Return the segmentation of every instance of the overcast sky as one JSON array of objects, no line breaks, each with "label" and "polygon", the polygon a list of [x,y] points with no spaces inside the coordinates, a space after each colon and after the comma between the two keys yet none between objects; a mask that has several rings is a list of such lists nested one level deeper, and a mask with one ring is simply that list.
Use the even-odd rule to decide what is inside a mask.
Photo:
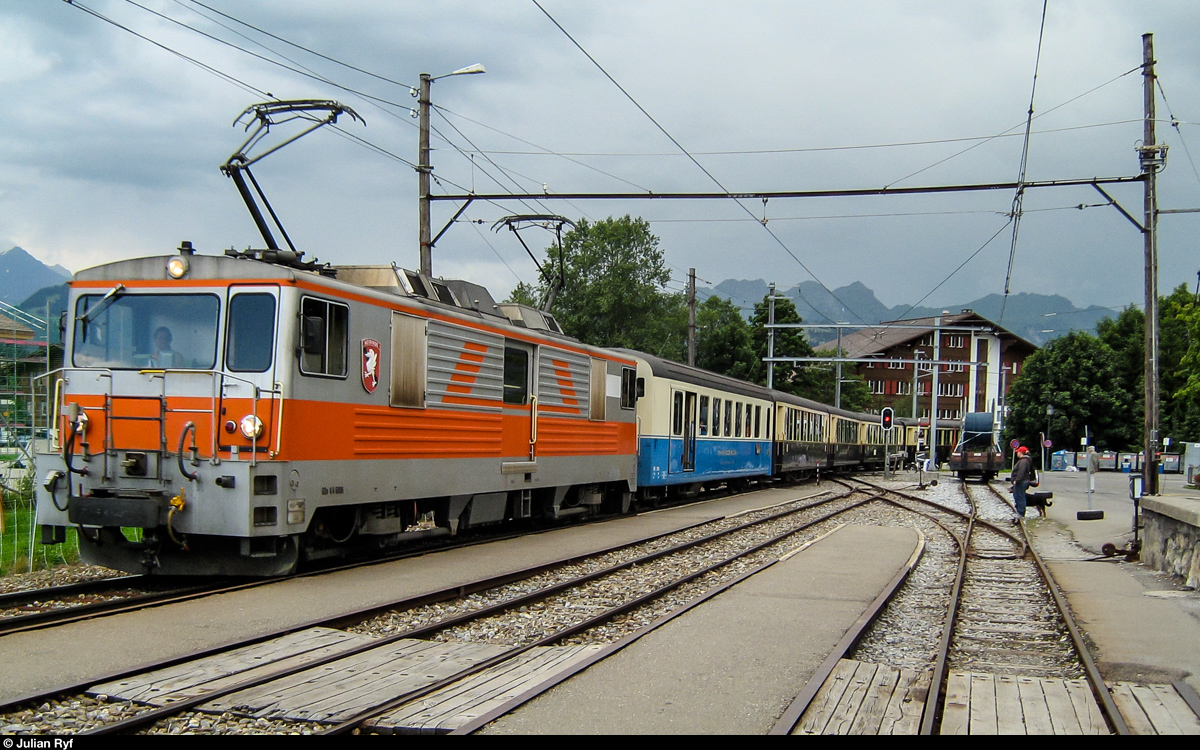
[{"label": "overcast sky", "polygon": [[[366,127],[343,117],[341,127],[400,159],[416,162],[417,130],[409,88],[423,71],[439,75],[479,62],[488,72],[433,83],[436,193],[568,192],[717,191],[719,187],[633,105],[531,0],[452,1],[204,0],[205,5],[299,45],[399,83],[381,81],[279,42],[188,0],[11,0],[0,0],[0,249],[16,245],[73,271],[122,258],[171,252],[185,238],[203,252],[263,245],[231,181],[217,170],[245,138],[231,123],[243,109],[267,97],[337,99],[363,115]],[[666,131],[730,192],[1011,182],[1017,178],[1038,43],[1041,0],[914,2],[541,2],[543,6]],[[490,226],[505,214],[548,212],[594,220],[628,213],[648,219],[681,288],[688,266],[707,282],[761,278],[785,288],[813,277],[832,288],[862,280],[888,305],[917,302],[999,231],[994,240],[925,302],[946,306],[1003,291],[1012,235],[1005,226],[1014,195],[998,192],[930,196],[742,201],[753,217],[734,202],[597,201],[473,204],[440,241],[434,251],[434,274],[483,282],[500,298],[519,280],[534,282],[536,270],[515,238]],[[1142,132],[1142,33],[1153,32],[1163,99],[1158,95],[1159,139],[1171,147],[1160,185],[1161,209],[1200,207],[1200,7],[1193,1],[1049,0],[1026,179],[1043,180],[1135,175]],[[300,250],[334,263],[418,263],[417,178],[411,166],[323,129],[257,164],[255,174]],[[1121,306],[1142,300],[1142,237],[1091,187],[1030,190],[1025,198],[1011,291],[1063,295],[1079,305]],[[1200,214],[1161,217],[1161,290],[1196,281]],[[1109,190],[1128,211],[1141,218],[1141,185]],[[433,232],[449,221],[453,206],[434,205]],[[534,248],[545,248],[550,236],[535,229],[524,236]],[[161,47],[84,12],[83,6],[139,33]],[[281,67],[204,36],[194,29],[288,66]],[[163,49],[175,50],[229,77],[224,79]],[[302,67],[331,84],[289,70]]]}]

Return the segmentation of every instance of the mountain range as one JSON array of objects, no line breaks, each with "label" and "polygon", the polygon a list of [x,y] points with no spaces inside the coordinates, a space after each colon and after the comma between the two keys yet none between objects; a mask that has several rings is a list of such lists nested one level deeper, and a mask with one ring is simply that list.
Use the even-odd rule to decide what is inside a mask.
[{"label": "mountain range", "polygon": [[[1072,330],[1094,331],[1098,321],[1106,317],[1116,317],[1116,311],[1098,306],[1078,308],[1063,296],[1022,293],[1010,295],[1006,304],[1002,295],[994,294],[959,304],[934,308],[903,305],[888,307],[878,300],[871,289],[858,282],[829,291],[815,281],[807,281],[781,292],[777,286],[777,293],[791,298],[805,323],[875,323],[933,316],[946,312],[955,314],[967,308],[998,324],[1005,329],[1039,346]],[[768,294],[769,286],[765,280],[739,280],[727,279],[713,287],[712,294],[729,300],[740,307],[748,318],[754,306]],[[805,329],[813,346],[837,337],[834,329]]]},{"label": "mountain range", "polygon": [[31,294],[48,286],[60,285],[71,278],[71,272],[60,266],[47,266],[19,246],[0,252],[0,301],[19,307]]},{"label": "mountain range", "polygon": [[[1010,296],[1006,306],[1002,295],[993,294],[956,305],[937,307],[888,306],[879,301],[871,289],[858,282],[829,291],[814,281],[806,281],[782,292],[794,302],[802,318],[809,323],[838,322],[876,324],[885,321],[933,316],[945,312],[955,313],[968,308],[1038,346],[1071,330],[1095,331],[1096,322],[1105,317],[1115,317],[1116,311],[1098,306],[1078,308],[1063,296],[1022,293]],[[0,253],[0,301],[17,306],[40,317],[46,314],[47,304],[54,321],[66,304],[66,283],[72,275],[66,268],[45,265],[19,246]],[[738,306],[748,319],[755,305],[768,293],[769,285],[763,279],[749,280],[726,279],[712,288],[712,294],[729,300]],[[836,338],[834,329],[807,329],[808,340],[815,345]]]}]

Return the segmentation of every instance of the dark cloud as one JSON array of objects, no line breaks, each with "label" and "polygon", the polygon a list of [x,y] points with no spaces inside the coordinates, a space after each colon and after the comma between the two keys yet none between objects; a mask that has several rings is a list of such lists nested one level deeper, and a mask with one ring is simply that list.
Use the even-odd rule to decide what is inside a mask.
[{"label": "dark cloud", "polygon": [[[1017,175],[1042,3],[860,2],[848,3],[542,3],[607,70],[724,185],[731,190],[846,188],[1013,180]],[[7,3],[0,12],[0,95],[10,104],[0,142],[0,232],[41,257],[71,268],[165,249],[188,237],[207,250],[259,242],[232,186],[216,170],[244,137],[231,121],[260,97],[61,2]],[[438,75],[480,61],[489,73],[437,81],[432,94],[457,129],[436,116],[434,169],[442,191],[597,191],[718,189],[532,3],[442,2],[205,2],[295,42],[411,86],[423,70]],[[509,286],[534,272],[518,243],[489,226],[504,213],[543,210],[593,218],[629,213],[647,216],[680,277],[693,265],[703,278],[762,277],[788,287],[809,275],[753,218],[763,218],[792,253],[830,287],[862,280],[887,303],[915,302],[1004,225],[1011,193],[892,199],[744,202],[669,203],[657,201],[473,205],[465,217],[485,223],[454,226],[438,244],[435,271]],[[1200,182],[1184,148],[1195,135],[1200,68],[1195,48],[1200,16],[1190,3],[1059,2],[1049,5],[1028,171],[1030,180],[1136,173],[1142,78],[1136,72],[1065,104],[1141,63],[1141,32],[1155,31],[1159,73],[1183,134],[1159,127],[1172,152],[1161,189],[1164,208],[1200,205]],[[335,262],[416,262],[416,178],[409,166],[322,131],[268,158],[255,171],[293,236],[310,252]],[[1029,192],[1012,289],[1064,295],[1081,304],[1118,305],[1141,298],[1141,235],[1112,208],[1069,209],[1104,202],[1093,189]],[[417,157],[409,90],[347,69],[221,21],[345,88],[314,81],[173,25],[119,0],[86,0],[86,5],[245,84],[283,98],[336,98],[355,108],[369,123],[344,128],[409,162]],[[928,300],[948,305],[1002,290],[1011,236],[1005,232]],[[1194,276],[1191,215],[1176,215],[1160,223],[1163,287]],[[215,15],[186,0],[139,0],[149,7],[261,55],[272,54],[200,15]],[[995,135],[1007,130],[1017,137],[881,149],[721,154],[707,152],[867,145]],[[1140,191],[1128,187],[1112,191],[1127,209],[1140,214]],[[539,151],[514,137],[569,156],[460,151]],[[436,206],[435,231],[449,218],[449,207]]]}]

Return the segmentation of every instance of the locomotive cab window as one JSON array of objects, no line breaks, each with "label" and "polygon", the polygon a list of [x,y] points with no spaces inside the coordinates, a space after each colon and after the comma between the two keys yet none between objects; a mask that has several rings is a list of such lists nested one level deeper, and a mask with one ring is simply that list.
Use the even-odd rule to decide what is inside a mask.
[{"label": "locomotive cab window", "polygon": [[527,403],[529,391],[529,378],[530,352],[526,349],[514,347],[511,343],[505,346],[504,357],[504,369],[503,400],[505,404],[522,405]]},{"label": "locomotive cab window", "polygon": [[276,305],[274,295],[262,293],[245,293],[236,295],[229,301],[225,359],[227,369],[233,372],[264,372],[270,368],[273,357]]},{"label": "locomotive cab window", "polygon": [[336,377],[345,377],[347,373],[348,322],[349,308],[345,305],[325,300],[307,297],[302,300],[301,313],[301,347],[300,370],[303,374]]},{"label": "locomotive cab window", "polygon": [[108,294],[82,295],[76,302],[71,358],[75,367],[103,367],[111,369],[212,369],[216,362],[216,350],[220,302],[214,294],[121,294],[115,290]]}]

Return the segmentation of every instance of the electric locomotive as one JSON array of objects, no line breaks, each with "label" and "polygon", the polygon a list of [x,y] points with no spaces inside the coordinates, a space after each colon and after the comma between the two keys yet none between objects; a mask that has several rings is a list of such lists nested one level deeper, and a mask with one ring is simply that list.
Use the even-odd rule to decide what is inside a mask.
[{"label": "electric locomotive", "polygon": [[68,524],[79,526],[82,559],[120,570],[167,574],[277,575],[293,570],[299,560],[332,555],[354,547],[377,548],[509,519],[554,518],[628,509],[636,484],[635,361],[627,355],[586,346],[562,333],[551,315],[519,305],[497,305],[483,287],[382,266],[318,267],[287,251],[199,255],[185,242],[178,255],[121,261],[80,272],[73,280],[63,327],[66,365],[39,381],[56,419],[51,440],[38,451],[38,519],[44,543],[61,542]]}]

